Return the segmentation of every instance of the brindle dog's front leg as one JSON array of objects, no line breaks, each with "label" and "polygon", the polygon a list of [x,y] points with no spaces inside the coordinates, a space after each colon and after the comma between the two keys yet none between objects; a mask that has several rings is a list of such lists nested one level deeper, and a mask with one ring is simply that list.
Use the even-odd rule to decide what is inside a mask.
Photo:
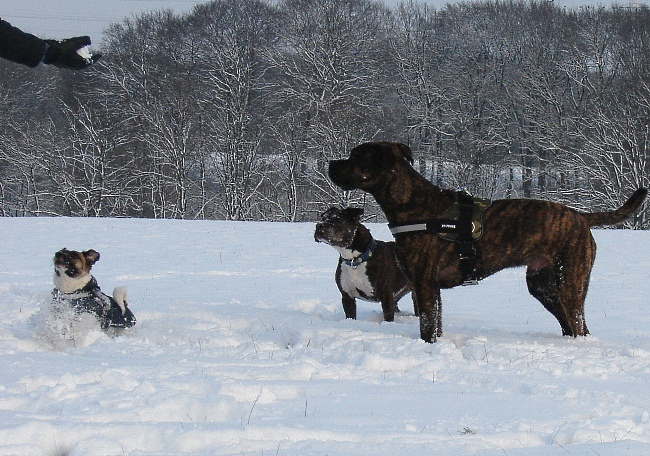
[{"label": "brindle dog's front leg", "polygon": [[417,286],[415,291],[417,303],[419,308],[420,328],[421,339],[430,343],[436,342],[437,337],[442,336],[442,310],[440,290],[439,286]]},{"label": "brindle dog's front leg", "polygon": [[436,322],[436,337],[442,337],[443,333],[442,326],[442,305],[440,287],[435,290],[437,291],[435,301],[437,303]]}]

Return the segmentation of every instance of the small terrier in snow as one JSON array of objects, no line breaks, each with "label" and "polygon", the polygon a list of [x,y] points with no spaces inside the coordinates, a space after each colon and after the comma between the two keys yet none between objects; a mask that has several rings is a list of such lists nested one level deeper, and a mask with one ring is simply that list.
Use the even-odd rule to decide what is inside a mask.
[{"label": "small terrier in snow", "polygon": [[54,259],[54,280],[53,300],[56,308],[66,305],[77,314],[89,313],[95,316],[102,330],[107,332],[111,329],[118,330],[135,326],[136,318],[128,307],[126,300],[126,290],[123,286],[115,288],[112,297],[102,292],[95,279],[90,273],[91,268],[100,258],[100,254],[93,249],[81,252],[65,249],[56,252]]},{"label": "small terrier in snow", "polygon": [[[394,321],[395,312],[400,312],[396,302],[411,291],[411,286],[398,261],[395,248],[395,242],[385,242],[375,240],[368,229],[360,221],[363,212],[362,208],[350,208],[342,209],[331,207],[321,215],[321,221],[317,223],[314,235],[316,242],[323,242],[335,248],[340,254],[338,266],[335,275],[335,279],[342,296],[342,303],[346,318],[356,319],[356,298],[373,302],[381,302],[385,321]],[[419,314],[417,304],[412,294],[415,316]]]}]

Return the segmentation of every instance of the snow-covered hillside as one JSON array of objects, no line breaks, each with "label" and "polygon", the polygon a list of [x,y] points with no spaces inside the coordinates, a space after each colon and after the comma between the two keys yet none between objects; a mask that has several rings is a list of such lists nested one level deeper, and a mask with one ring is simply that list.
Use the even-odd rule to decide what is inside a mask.
[{"label": "snow-covered hillside", "polygon": [[[358,321],[346,321],[333,278],[337,255],[333,248],[313,242],[313,224],[42,218],[0,218],[0,454],[5,455],[439,455],[650,455],[650,232],[595,231],[599,249],[586,306],[590,338],[563,339],[558,323],[526,291],[523,269],[504,271],[476,286],[443,291],[445,336],[435,344],[422,343],[409,296],[399,302],[403,312],[394,323],[383,323],[379,304],[360,303]],[[128,334],[112,339],[95,330],[78,333],[73,341],[52,343],[45,335],[52,279],[52,256],[62,246],[78,250],[94,248],[102,255],[93,272],[104,292],[126,284],[138,325]],[[385,225],[369,225],[377,239],[391,239]]]}]

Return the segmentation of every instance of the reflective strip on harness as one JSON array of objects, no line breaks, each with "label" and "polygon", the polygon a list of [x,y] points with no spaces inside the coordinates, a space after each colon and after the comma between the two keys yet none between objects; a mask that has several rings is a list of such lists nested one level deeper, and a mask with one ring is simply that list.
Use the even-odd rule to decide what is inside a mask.
[{"label": "reflective strip on harness", "polygon": [[477,252],[474,243],[483,235],[482,212],[492,204],[490,200],[477,199],[464,192],[457,192],[457,199],[453,206],[443,214],[443,217],[437,219],[406,224],[389,224],[389,228],[394,237],[395,235],[416,232],[432,232],[444,240],[455,242],[460,262],[460,269],[463,285],[476,284],[478,281],[476,277],[476,268]]},{"label": "reflective strip on harness", "polygon": [[415,223],[417,224],[403,225],[397,226],[389,228],[393,235],[411,232],[420,231],[428,231],[427,223]]}]

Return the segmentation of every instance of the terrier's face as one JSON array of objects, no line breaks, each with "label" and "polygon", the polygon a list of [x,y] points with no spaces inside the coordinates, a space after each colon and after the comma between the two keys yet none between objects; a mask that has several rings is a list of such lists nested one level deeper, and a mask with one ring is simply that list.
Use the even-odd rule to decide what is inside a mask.
[{"label": "terrier's face", "polygon": [[355,235],[364,209],[358,208],[351,208],[341,209],[333,207],[321,214],[321,220],[317,223],[314,235],[316,242],[322,242],[335,247],[347,248],[351,245]]},{"label": "terrier's face", "polygon": [[66,293],[71,293],[84,287],[91,279],[90,271],[92,267],[99,259],[99,253],[91,249],[86,251],[80,252],[63,248],[54,255],[54,285],[60,291]]}]

